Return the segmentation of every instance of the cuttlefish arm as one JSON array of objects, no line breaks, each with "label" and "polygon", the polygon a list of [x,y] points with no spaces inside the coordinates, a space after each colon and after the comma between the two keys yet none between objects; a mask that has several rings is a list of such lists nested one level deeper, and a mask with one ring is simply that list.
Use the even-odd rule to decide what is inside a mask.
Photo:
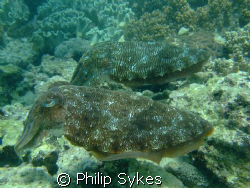
[{"label": "cuttlefish arm", "polygon": [[65,119],[66,111],[65,98],[57,91],[57,87],[43,94],[37,98],[29,113],[28,117],[24,123],[24,129],[22,135],[17,142],[14,147],[16,152],[20,157],[24,152],[26,150],[32,148],[38,145],[42,140],[48,133],[53,133],[57,135],[57,136],[62,135],[63,128],[62,127]]}]

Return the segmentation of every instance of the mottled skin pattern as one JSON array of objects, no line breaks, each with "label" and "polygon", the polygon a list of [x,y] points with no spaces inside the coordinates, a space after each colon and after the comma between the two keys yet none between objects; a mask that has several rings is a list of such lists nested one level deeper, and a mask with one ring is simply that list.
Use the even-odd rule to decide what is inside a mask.
[{"label": "mottled skin pattern", "polygon": [[213,128],[207,121],[192,113],[172,107],[145,97],[138,96],[134,94],[82,86],[64,85],[63,86],[55,87],[40,96],[36,101],[30,112],[25,124],[25,129],[22,137],[19,142],[14,146],[18,154],[29,146],[34,146],[33,142],[41,140],[40,136],[47,132],[54,132],[63,128],[63,134],[73,144],[84,147],[86,150],[108,154],[126,153],[131,151],[152,152],[170,151],[197,141],[203,140],[205,136],[211,133]]},{"label": "mottled skin pattern", "polygon": [[209,53],[206,51],[198,48],[190,47],[186,45],[179,46],[164,42],[124,42],[120,43],[108,42],[100,43],[94,46],[87,52],[83,56],[80,60],[76,68],[71,81],[71,85],[77,85],[94,86],[106,81],[111,81],[120,82],[132,87],[134,86],[138,86],[154,84],[163,84],[172,80],[183,77],[186,77],[195,72],[199,71],[209,58]]}]

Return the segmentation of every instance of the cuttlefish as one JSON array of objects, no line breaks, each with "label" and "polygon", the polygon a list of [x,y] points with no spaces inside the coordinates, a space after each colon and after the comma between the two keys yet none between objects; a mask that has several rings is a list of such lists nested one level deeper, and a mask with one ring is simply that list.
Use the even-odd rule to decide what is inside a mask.
[{"label": "cuttlefish", "polygon": [[26,150],[36,146],[49,133],[58,136],[63,135],[74,145],[82,147],[91,152],[98,159],[104,161],[116,160],[126,158],[145,158],[159,163],[163,157],[175,157],[183,155],[199,147],[203,142],[205,138],[213,132],[213,126],[207,121],[195,114],[191,112],[173,107],[146,97],[140,96],[122,91],[115,91],[97,88],[83,86],[65,85],[60,85],[52,88],[39,96],[32,107],[24,124],[24,132],[15,146],[16,153],[20,155]]},{"label": "cuttlefish", "polygon": [[98,43],[85,53],[80,60],[75,70],[71,80],[71,85],[88,86],[97,86],[104,82],[112,82],[121,83],[131,87],[137,87],[145,85],[157,85],[164,84],[170,81],[189,76],[194,73],[200,71],[202,67],[208,60],[210,56],[207,50],[196,47],[192,47],[185,44],[179,45],[173,44],[169,42],[145,42],[141,41],[139,42],[133,41],[135,42],[108,42]]}]

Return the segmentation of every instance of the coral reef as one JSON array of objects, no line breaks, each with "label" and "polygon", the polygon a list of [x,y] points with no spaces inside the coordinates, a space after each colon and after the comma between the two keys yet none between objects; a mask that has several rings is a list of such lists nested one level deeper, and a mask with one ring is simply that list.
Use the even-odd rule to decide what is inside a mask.
[{"label": "coral reef", "polygon": [[53,54],[54,48],[62,42],[71,38],[81,38],[89,40],[92,44],[103,41],[118,41],[123,34],[121,27],[128,23],[134,14],[128,6],[128,2],[124,2],[119,0],[107,1],[109,0],[101,1],[103,0],[96,1],[74,0],[69,2],[62,0],[61,1],[51,0],[46,1],[41,0],[34,3],[28,1],[14,0],[15,1],[3,0],[0,5],[0,12],[1,18],[0,22],[4,25],[5,31],[9,37],[18,37],[16,38],[27,37],[32,38],[35,48],[46,53]]},{"label": "coral reef", "polygon": [[199,171],[199,169],[192,165],[186,162],[182,162],[178,161],[179,162],[173,161],[170,162],[169,161],[165,167],[164,167],[166,170],[174,175],[183,182],[185,186],[194,188],[203,187],[215,187],[213,184],[213,186],[208,183],[210,183],[209,180],[206,175],[202,174],[203,173]]},{"label": "coral reef", "polygon": [[[5,117],[5,119],[0,119],[0,132],[4,132],[4,136],[2,141],[2,145],[0,147],[3,148],[5,146],[9,145],[13,145],[16,141],[18,137],[18,134],[14,134],[12,133],[17,133],[22,130],[22,122],[18,120],[13,120],[10,115],[6,114]],[[5,109],[4,111],[6,112]]]},{"label": "coral reef", "polygon": [[[12,135],[11,132],[20,131],[22,130],[21,124],[20,122],[25,120],[25,119],[27,115],[27,109],[23,105],[19,103],[16,103],[12,105],[6,105],[0,109],[3,115],[1,118],[6,121],[1,122],[3,123],[7,123],[2,125],[2,132],[6,127],[10,128],[9,136],[11,136]],[[14,142],[16,142],[17,136],[16,134],[13,134],[14,136],[12,139],[11,143]],[[9,141],[6,136],[9,134],[5,134],[7,135],[3,138],[6,139],[7,139],[5,144],[2,145],[7,145]],[[9,124],[13,124],[13,125],[13,127],[8,127],[7,125]],[[10,122],[13,121],[19,121],[17,122]],[[19,127],[17,130],[17,126]],[[14,126],[16,124],[18,125]],[[8,121],[9,119],[9,123]]]},{"label": "coral reef", "polygon": [[[88,172],[92,175],[100,171],[105,175],[110,175],[113,181],[110,187],[125,187],[130,185],[128,178],[133,178],[137,172],[145,177],[149,175],[153,177],[159,175],[164,178],[162,187],[228,187],[232,188],[249,187],[250,156],[249,145],[250,134],[249,117],[250,109],[249,86],[250,58],[250,0],[120,0],[38,0],[34,1],[26,0],[0,0],[0,167],[0,187],[58,187],[57,180],[57,175],[61,173],[68,173],[71,177],[71,188],[76,186],[77,172]],[[141,159],[126,159],[110,162],[102,162],[98,161],[82,148],[71,144],[63,137],[48,136],[37,148],[22,157],[23,162],[18,158],[12,145],[16,143],[23,129],[23,123],[35,99],[41,92],[46,91],[57,81],[65,82],[70,80],[78,60],[89,47],[85,40],[89,41],[90,45],[104,41],[165,41],[180,47],[185,44],[208,51],[212,57],[201,72],[196,73],[187,79],[182,79],[161,85],[145,85],[132,89],[121,83],[110,83],[106,82],[107,77],[103,77],[104,82],[99,86],[114,90],[125,90],[129,93],[134,92],[139,96],[143,95],[175,107],[187,109],[196,113],[213,124],[215,128],[214,134],[206,140],[205,145],[183,157],[171,161],[164,157],[159,166]],[[122,172],[126,174],[127,185],[119,185],[117,175]],[[86,187],[86,183],[81,181],[79,186]],[[88,187],[100,187],[100,185],[93,185]],[[141,185],[132,187],[143,187]]]},{"label": "coral reef", "polygon": [[192,9],[196,10],[198,7],[202,7],[208,4],[208,0],[187,0],[187,1]]},{"label": "coral reef", "polygon": [[250,23],[243,28],[237,28],[236,31],[232,31],[228,32],[225,33],[226,43],[225,45],[229,52],[229,57],[234,60],[236,65],[233,67],[238,66],[238,70],[245,71],[250,71],[250,66],[249,62],[250,58]]},{"label": "coral reef", "polygon": [[187,44],[192,47],[198,47],[202,49],[204,49],[208,51],[211,57],[211,59],[220,58],[218,57],[222,57],[226,54],[223,53],[224,49],[225,39],[223,38],[219,35],[212,32],[206,31],[200,31],[196,32],[190,32],[187,34],[176,37],[173,37],[167,40],[173,41],[178,44],[181,45]]},{"label": "coral reef", "polygon": [[[178,31],[183,27],[187,28],[191,31],[197,31],[204,30],[221,32],[241,26],[245,26],[249,21],[249,6],[247,6],[248,0],[240,0],[239,3],[228,0],[219,1],[221,0],[209,0],[207,3],[203,1],[193,1],[190,5],[187,0],[175,0],[171,1],[165,1],[161,3],[154,1],[150,3],[147,1],[143,1],[143,3],[133,3],[130,5],[136,9],[139,9],[140,14],[125,27],[124,26],[125,40],[160,40],[168,37],[177,35]],[[148,7],[149,4],[154,4],[151,10]]]},{"label": "coral reef", "polygon": [[[156,175],[160,175],[161,187],[169,187],[184,188],[185,186],[176,177],[171,174],[167,172],[162,168],[158,166],[156,166],[151,163],[144,161],[139,161],[132,159],[127,159],[123,160],[110,162],[98,163],[92,160],[87,160],[82,164],[82,168],[81,172],[88,172],[90,175],[95,176],[95,173],[98,172],[102,173],[104,175],[109,175],[112,180],[110,187],[113,188],[121,188],[127,186],[134,185],[130,187],[140,188],[144,187],[148,188],[157,186],[155,179]],[[143,175],[142,181],[137,182],[137,176],[142,177]],[[86,186],[86,182],[83,181],[79,184],[83,187]],[[152,177],[153,181],[146,181],[146,177]],[[132,184],[133,179],[136,181]],[[89,181],[88,184],[89,186],[91,181]],[[92,187],[98,187],[97,185]],[[122,173],[119,177],[117,176]]]},{"label": "coral reef", "polygon": [[[176,35],[180,28],[185,27],[192,31],[207,30],[216,31],[223,31],[248,24],[249,20],[249,0],[240,0],[236,1],[224,0],[222,2],[218,0],[200,1],[189,1],[185,0],[163,1],[154,0],[152,1],[144,0],[139,2],[131,0],[123,1],[118,0],[108,1],[92,1],[74,0],[70,2],[64,1],[49,0],[45,3],[43,0],[33,3],[18,0],[12,1],[5,0],[1,4],[2,21],[6,28],[8,35],[14,37],[33,37],[36,48],[42,49],[47,53],[52,54],[55,47],[64,41],[75,37],[89,40],[92,44],[103,41],[117,41],[123,34],[122,27],[124,31],[126,40],[160,40],[169,36]],[[9,13],[11,15],[8,20],[5,16]]]},{"label": "coral reef", "polygon": [[235,73],[239,71],[239,63],[236,62],[231,59],[219,58],[217,59],[213,59],[215,60],[208,62],[210,63],[206,65],[204,69],[207,71],[213,71],[217,73],[218,75],[225,76],[229,74],[230,73]]},{"label": "coral reef", "polygon": [[123,33],[120,27],[127,23],[133,16],[133,12],[127,6],[128,3],[117,0],[110,2],[106,0],[104,1],[96,1],[94,2],[90,0],[86,1],[80,0],[69,1],[71,2],[63,1],[49,0],[48,2],[38,7],[38,14],[35,20],[35,34],[42,37],[45,42],[46,48],[50,48],[51,50],[58,45],[62,42],[71,38],[77,37],[89,40],[92,44],[103,41],[117,41],[121,37]]},{"label": "coral reef", "polygon": [[194,83],[177,91],[174,91],[170,93],[168,101],[171,105],[184,108],[188,108],[206,118],[215,125],[215,131],[211,138],[208,139],[208,145],[199,149],[197,154],[193,156],[197,166],[201,166],[210,170],[212,174],[228,187],[249,187],[249,160],[248,162],[250,145],[249,144],[249,107],[250,103],[249,92],[250,87],[249,82],[248,73],[244,72],[239,72],[237,73],[231,73],[224,77],[219,77],[215,75],[206,81],[206,85]]},{"label": "coral reef", "polygon": [[236,188],[239,187],[249,187],[249,169],[250,171],[249,164],[249,134],[247,135],[239,131],[230,130],[222,128],[216,129],[217,134],[215,134],[211,140],[208,140],[208,144],[200,149],[197,153],[193,154],[195,161],[196,165],[209,169],[218,179],[228,187]]},{"label": "coral reef", "polygon": [[[35,153],[32,157],[33,159],[31,164],[29,165],[24,164],[14,168],[2,168],[0,172],[0,181],[1,185],[11,187],[15,186],[30,187],[37,187],[41,186],[41,180],[43,186],[50,187],[58,186],[57,181],[57,174],[66,173],[71,177],[71,182],[70,187],[79,186],[76,183],[77,177],[80,179],[83,177],[76,174],[76,172],[90,175],[95,177],[98,172],[103,176],[109,176],[113,179],[109,187],[114,188],[121,188],[125,186],[129,186],[135,175],[136,178],[138,172],[139,176],[143,176],[142,181],[145,185],[140,182],[136,183],[136,179],[132,187],[140,188],[141,186],[149,188],[153,186],[146,183],[146,178],[149,176],[153,177],[160,176],[163,187],[170,187],[183,188],[185,187],[182,182],[173,175],[167,172],[162,168],[147,161],[138,161],[134,159],[130,159],[111,162],[105,162],[101,163],[94,160],[94,158],[89,156],[86,151],[81,148],[70,145],[67,141],[62,138],[60,138],[50,143],[49,142],[45,143],[37,149]],[[57,166],[59,166],[57,173],[52,176],[49,172],[48,169],[41,165],[48,160],[55,161],[57,152],[59,152],[59,157],[57,161]],[[88,187],[95,188],[101,187],[100,185],[92,184],[90,177],[89,180]],[[86,180],[80,180],[79,183],[81,188],[86,186]],[[127,175],[122,175],[118,178],[119,173],[124,173]],[[15,173],[15,179],[9,178]],[[120,184],[119,182],[123,183],[126,179],[126,184]],[[156,181],[147,181],[150,183],[154,182],[154,186]]]},{"label": "coral reef", "polygon": [[[76,36],[78,27],[81,27],[82,30],[86,30],[90,29],[88,25],[92,22],[89,19],[85,17],[84,13],[71,9],[65,9],[51,14],[41,20],[37,20],[37,28],[35,29],[34,36],[34,41],[38,41],[37,40],[36,38],[41,37],[44,42],[42,43],[49,53],[53,53],[55,47],[61,43],[62,42],[71,38],[74,38],[78,36]],[[40,45],[38,44],[40,43],[36,44],[34,45]]]},{"label": "coral reef", "polygon": [[27,21],[29,16],[29,10],[26,4],[21,0],[2,0],[0,3],[0,23],[8,26],[21,23],[24,21]]},{"label": "coral reef", "polygon": [[[77,66],[77,62],[74,60],[70,58],[65,59],[57,58],[53,57],[55,56],[45,55],[42,58],[42,62],[39,68],[40,68],[39,72],[46,75],[50,78],[54,76],[60,76],[66,80],[67,81],[69,81],[70,80],[76,66]],[[42,81],[49,81],[47,80],[39,80]]]},{"label": "coral reef", "polygon": [[182,27],[186,27],[194,31],[197,20],[197,16],[194,10],[190,8],[189,4],[185,0],[181,1],[175,0],[168,3],[159,10],[155,10],[150,13],[146,12],[139,18],[132,20],[124,29],[125,40],[149,40],[147,41],[154,40],[161,40],[170,36],[177,34],[178,30]]},{"label": "coral reef", "polygon": [[0,91],[0,106],[2,106],[10,103],[10,102],[13,98],[16,92],[16,88],[18,84],[23,78],[21,69],[11,64],[6,64],[8,65],[0,65],[0,84],[1,82]]},{"label": "coral reef", "polygon": [[4,37],[4,27],[2,23],[1,22],[0,20],[0,51],[5,44]]},{"label": "coral reef", "polygon": [[[5,35],[11,37],[15,38],[28,37],[32,34],[33,30],[33,24],[31,21],[32,18],[28,7],[23,0],[4,0],[0,1],[0,24],[3,29],[4,33],[0,32],[0,33]],[[4,37],[3,36],[2,34],[0,38]],[[4,39],[0,39],[1,42]]]},{"label": "coral reef", "polygon": [[173,24],[171,23],[167,23],[168,17],[166,13],[159,10],[156,10],[151,13],[146,12],[138,19],[131,20],[127,26],[123,28],[124,30],[124,35],[126,40],[148,41],[158,40],[156,41],[158,41],[163,39],[174,34],[176,31]]},{"label": "coral reef", "polygon": [[237,4],[240,10],[240,19],[239,17],[240,26],[242,27],[249,23],[250,17],[250,10],[249,3],[250,5],[250,0],[234,0],[236,1],[232,1],[236,4]]},{"label": "coral reef", "polygon": [[[21,168],[17,171],[16,168],[5,168],[1,169],[0,174],[0,182],[2,186],[9,187],[20,187],[20,186],[24,188],[34,187],[38,187],[41,186],[41,181],[43,182],[42,184],[46,187],[51,187],[52,184],[53,186],[53,181],[55,181],[55,179],[48,174],[44,168],[45,167],[37,167],[35,168],[31,166],[25,165],[25,166]],[[15,181],[13,181],[13,175],[14,173],[15,175]]]},{"label": "coral reef", "polygon": [[231,1],[229,0],[222,0],[224,1],[218,0],[209,0],[207,5],[206,6],[197,8],[198,19],[197,26],[203,28],[208,29],[213,31],[216,29],[221,31],[229,27],[234,28],[232,27],[239,26],[239,14],[234,14],[234,8]]},{"label": "coral reef", "polygon": [[184,27],[189,28],[192,32],[197,26],[197,20],[198,18],[196,13],[190,6],[186,0],[172,0],[174,1],[170,1],[167,7],[167,9],[170,11],[165,13],[171,15],[170,18],[174,23],[176,29],[178,30],[182,27]]},{"label": "coral reef", "polygon": [[138,18],[144,14],[146,12],[150,13],[156,10],[160,9],[165,5],[167,4],[168,0],[142,0],[138,1],[132,0],[128,0],[129,4],[129,6],[135,14],[136,17]]},{"label": "coral reef", "polygon": [[35,65],[38,64],[39,60],[39,55],[33,50],[32,45],[27,38],[15,39],[7,37],[5,41],[6,45],[5,46],[1,51],[0,49],[0,65],[4,65],[11,64],[19,67],[25,69],[31,64]]},{"label": "coral reef", "polygon": [[70,81],[71,77],[76,66],[77,62],[70,58],[64,59],[58,58],[48,55],[44,55],[41,60],[41,65],[37,66],[29,65],[28,70],[24,70],[12,64],[0,65],[0,72],[1,70],[0,79],[1,84],[0,89],[0,95],[1,97],[0,102],[0,106],[6,105],[12,102],[19,102],[25,105],[31,105],[34,101],[34,97],[42,91],[47,90],[45,82],[52,82],[62,80],[66,81]]},{"label": "coral reef", "polygon": [[80,38],[73,38],[63,42],[61,44],[56,47],[54,54],[56,57],[63,58],[72,58],[77,61],[81,58],[81,57],[90,47],[90,45],[88,41]]},{"label": "coral reef", "polygon": [[30,19],[34,17],[37,13],[37,7],[42,5],[42,4],[47,2],[47,0],[39,0],[33,1],[27,0],[23,0],[23,1],[27,6],[29,9],[29,14],[30,12],[29,17]]},{"label": "coral reef", "polygon": [[[225,32],[224,36],[225,41],[223,42],[224,50],[227,53],[223,53],[222,52],[223,56],[218,56],[223,58],[218,58],[214,59],[207,64],[204,69],[204,70],[209,71],[213,71],[220,75],[226,76],[227,74],[231,73],[235,73],[239,71],[243,71],[248,72],[250,71],[250,63],[249,65],[250,55],[250,24],[248,24],[243,28],[236,28],[236,31],[229,31]],[[215,51],[218,55],[219,50]]]}]

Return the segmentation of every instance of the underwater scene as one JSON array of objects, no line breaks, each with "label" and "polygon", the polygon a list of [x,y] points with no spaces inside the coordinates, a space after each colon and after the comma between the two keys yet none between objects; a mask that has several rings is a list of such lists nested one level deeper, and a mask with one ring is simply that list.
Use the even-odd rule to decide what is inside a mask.
[{"label": "underwater scene", "polygon": [[250,0],[21,0],[0,0],[0,187],[37,188],[81,187],[94,188],[212,188],[250,188]]}]

